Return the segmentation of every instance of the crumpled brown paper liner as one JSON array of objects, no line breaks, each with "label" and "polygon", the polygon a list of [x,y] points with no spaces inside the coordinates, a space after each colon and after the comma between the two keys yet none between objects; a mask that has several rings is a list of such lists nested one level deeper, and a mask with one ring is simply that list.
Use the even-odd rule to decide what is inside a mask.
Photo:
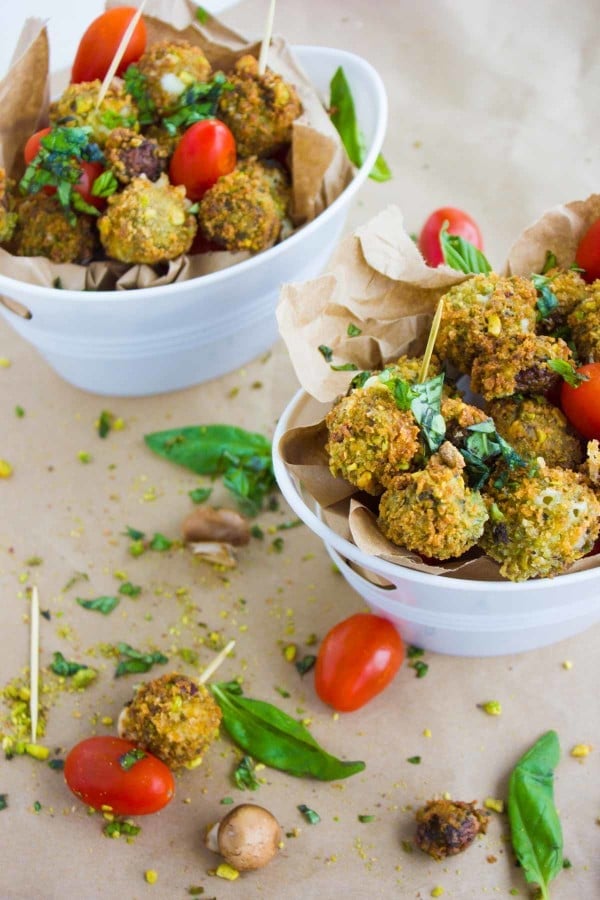
[{"label": "crumpled brown paper liner", "polygon": [[[333,364],[352,362],[361,370],[378,369],[405,353],[417,354],[426,343],[432,316],[439,298],[452,286],[470,277],[447,267],[428,268],[411,238],[405,232],[401,211],[392,205],[341,242],[328,272],[311,282],[283,286],[277,311],[280,330],[301,385],[320,404],[298,404],[298,419],[321,412],[321,417],[308,426],[291,421],[276,450],[304,493],[318,502],[323,519],[338,534],[353,541],[363,552],[410,569],[432,574],[486,581],[506,580],[500,575],[498,564],[475,549],[457,560],[424,562],[420,556],[390,542],[377,528],[376,515],[353,485],[330,474],[325,446],[328,434],[322,415],[338,395],[345,393],[355,371],[333,372],[317,347],[322,344],[333,349]],[[560,265],[571,266],[580,237],[600,215],[600,194],[551,209],[522,233],[511,248],[504,273],[526,275],[541,271],[548,251],[554,252]],[[568,571],[573,572],[600,567],[600,554],[577,561]],[[346,330],[351,322],[362,330],[358,337],[349,337]]]},{"label": "crumpled brown paper liner", "polygon": [[[291,165],[292,173],[292,218],[297,228],[313,219],[336,199],[353,178],[354,169],[316,91],[283,38],[275,36],[271,43],[268,65],[297,88],[304,111],[292,127]],[[181,257],[162,266],[124,265],[114,261],[97,261],[90,265],[56,264],[39,257],[16,257],[0,247],[0,273],[31,284],[53,286],[59,278],[62,288],[80,290],[123,290],[162,285],[197,277],[226,268],[248,258],[251,254],[222,251]],[[17,181],[24,171],[22,153],[27,137],[47,123],[50,89],[48,37],[44,22],[33,18],[26,21],[9,71],[0,84],[0,165]],[[230,71],[236,59],[247,53],[259,55],[260,42],[250,42],[212,17],[202,26],[196,17],[198,5],[188,0],[149,0],[144,11],[149,45],[160,40],[186,40],[202,48],[214,70]],[[108,0],[106,8],[124,5],[118,0]]]}]

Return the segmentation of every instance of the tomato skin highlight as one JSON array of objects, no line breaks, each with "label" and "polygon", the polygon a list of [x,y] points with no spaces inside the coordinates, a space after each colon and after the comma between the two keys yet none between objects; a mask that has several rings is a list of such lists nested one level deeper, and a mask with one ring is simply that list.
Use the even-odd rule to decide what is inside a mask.
[{"label": "tomato skin highlight", "polygon": [[169,178],[172,184],[185,186],[187,197],[192,200],[199,200],[209,188],[213,186],[220,177],[234,170],[237,160],[235,139],[228,126],[216,119],[206,119],[195,123],[186,130],[176,146],[170,163]]},{"label": "tomato skin highlight", "polygon": [[579,366],[576,373],[588,376],[589,380],[581,383],[577,388],[573,388],[564,381],[561,388],[561,408],[566,417],[582,436],[588,439],[600,439],[600,361]]},{"label": "tomato skin highlight", "polygon": [[584,234],[580,241],[576,252],[575,261],[578,266],[583,269],[582,277],[588,284],[600,278],[600,219],[597,219]]},{"label": "tomato skin highlight", "polygon": [[366,613],[358,613],[340,622],[328,632],[320,646],[315,667],[315,689],[320,699],[338,711],[347,712],[360,708],[382,691],[392,681],[404,658],[404,643],[392,623],[381,617]]},{"label": "tomato skin highlight", "polygon": [[154,813],[163,808],[173,798],[175,785],[171,771],[161,760],[146,752],[144,757],[134,762],[130,768],[123,768],[119,761],[128,752],[137,748],[133,742],[118,737],[106,736],[95,736],[82,741],[72,748],[65,759],[64,775],[68,788],[83,802],[97,810],[107,806],[117,815],[141,815]]},{"label": "tomato skin highlight", "polygon": [[483,241],[480,229],[474,219],[462,210],[452,207],[444,207],[432,212],[425,222],[419,236],[418,247],[427,264],[432,267],[436,267],[444,263],[443,255],[439,237],[440,231],[446,221],[448,224],[448,233],[462,237],[471,243],[479,250],[483,250]]},{"label": "tomato skin highlight", "polygon": [[[72,69],[71,83],[89,82],[98,79],[103,80],[112,62],[126,29],[137,11],[134,7],[121,6],[108,10],[91,22],[80,41]],[[130,64],[138,60],[146,49],[146,27],[142,16],[137,24],[123,56],[116,70],[116,75],[122,74]]]}]

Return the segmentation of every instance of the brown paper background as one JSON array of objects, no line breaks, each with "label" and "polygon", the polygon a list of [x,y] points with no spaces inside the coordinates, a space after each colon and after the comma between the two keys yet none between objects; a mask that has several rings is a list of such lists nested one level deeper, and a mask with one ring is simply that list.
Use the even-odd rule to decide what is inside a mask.
[{"label": "brown paper background", "polygon": [[[240,566],[226,579],[181,552],[131,559],[122,532],[126,524],[174,536],[190,505],[186,494],[200,480],[147,453],[141,436],[152,430],[218,420],[269,433],[298,384],[282,341],[268,360],[258,360],[219,380],[167,396],[131,400],[95,397],[64,384],[32,348],[0,320],[0,355],[12,363],[0,371],[0,457],[14,463],[13,478],[1,481],[0,562],[0,681],[2,685],[28,663],[28,641],[23,576],[39,585],[42,606],[54,615],[40,624],[43,663],[57,650],[74,659],[98,641],[130,640],[135,646],[189,644],[201,620],[238,639],[237,656],[222,669],[223,678],[243,675],[247,692],[312,720],[312,732],[333,753],[367,761],[366,772],[339,784],[314,783],[263,770],[266,781],[255,794],[238,792],[228,780],[233,758],[225,740],[212,748],[202,769],[178,777],[176,800],[160,814],[139,820],[143,831],[132,845],[102,837],[98,820],[65,791],[60,774],[29,759],[0,760],[0,792],[8,794],[9,809],[0,812],[0,896],[15,900],[104,900],[108,894],[129,900],[185,900],[192,884],[219,900],[338,900],[428,900],[434,886],[444,887],[443,900],[474,900],[531,895],[509,852],[506,818],[493,813],[488,835],[460,856],[443,863],[401,849],[413,832],[413,808],[445,790],[464,801],[506,796],[508,774],[517,757],[550,727],[557,730],[563,748],[554,786],[571,867],[551,885],[551,900],[594,899],[600,883],[598,848],[600,722],[597,697],[600,626],[527,654],[481,659],[425,654],[429,674],[421,680],[405,665],[387,690],[362,710],[337,717],[315,697],[311,673],[301,680],[281,655],[281,643],[296,641],[306,653],[306,639],[364,607],[361,600],[333,570],[321,542],[304,527],[269,534],[240,551]],[[293,43],[320,42],[365,55],[381,72],[390,98],[390,126],[384,150],[395,176],[388,185],[365,184],[352,210],[348,232],[393,203],[403,210],[408,230],[417,230],[429,211],[447,202],[471,211],[484,230],[487,254],[500,266],[514,238],[546,208],[597,191],[598,119],[592,115],[599,78],[600,25],[595,3],[581,2],[575,15],[558,2],[432,2],[431,6],[389,4],[380,12],[364,0],[324,3],[278,0],[276,29]],[[223,814],[223,796],[260,803],[275,812],[285,831],[300,830],[270,867],[231,883],[206,875],[217,861],[201,844],[203,828]],[[50,714],[47,744],[65,748],[104,726],[92,723],[95,714],[116,716],[131,690],[131,679],[112,680],[110,665],[90,693],[64,696]],[[114,590],[118,568],[145,588],[138,601],[126,598],[106,619],[75,605],[76,588],[61,597],[61,590],[74,571],[87,571],[90,581],[79,586],[84,597]],[[266,3],[245,0],[223,18],[236,31],[258,38]],[[102,408],[124,417],[126,428],[100,441],[93,426]],[[187,625],[174,591],[187,585],[195,611]],[[293,517],[285,507],[258,520],[264,529]],[[303,802],[319,812],[321,823],[308,826],[295,807]],[[493,698],[503,703],[501,717],[487,717],[477,705]],[[585,760],[570,757],[570,748],[585,741],[595,748]],[[268,551],[274,536],[285,538],[282,554]],[[158,872],[157,885],[145,884],[144,871],[151,868]],[[87,467],[76,459],[81,449],[94,456]],[[33,554],[44,558],[41,567],[25,565]],[[275,684],[291,691],[288,701],[276,694]],[[27,411],[23,420],[13,415],[17,403]],[[363,825],[357,815],[374,815],[376,821]],[[405,762],[420,754],[420,766]]]}]

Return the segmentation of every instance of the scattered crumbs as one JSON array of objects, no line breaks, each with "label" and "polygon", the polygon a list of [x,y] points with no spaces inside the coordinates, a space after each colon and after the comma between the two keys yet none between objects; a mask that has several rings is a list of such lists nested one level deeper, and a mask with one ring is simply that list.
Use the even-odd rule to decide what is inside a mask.
[{"label": "scattered crumbs", "polygon": [[358,821],[362,823],[370,823],[376,820],[374,815],[358,815]]},{"label": "scattered crumbs", "polygon": [[0,811],[4,810],[9,807],[8,806],[8,794],[2,793],[4,794],[0,794]]},{"label": "scattered crumbs", "polygon": [[51,769],[57,771],[62,771],[64,768],[64,760],[56,758],[49,760],[48,764]]},{"label": "scattered crumbs", "polygon": [[228,391],[227,396],[230,400],[234,398],[238,395],[240,391],[240,387],[233,387]]},{"label": "scattered crumbs", "polygon": [[209,874],[213,874],[220,878],[231,881],[236,880],[239,876],[239,871],[232,866],[226,863],[223,863],[218,866],[216,870],[209,870]]},{"label": "scattered crumbs", "polygon": [[0,357],[0,368],[9,368],[11,365],[11,360],[5,357]]},{"label": "scattered crumbs", "polygon": [[571,670],[573,667],[573,662],[569,660],[564,660],[562,664],[563,669],[567,670]]},{"label": "scattered crumbs", "polygon": [[38,801],[36,800],[33,804],[33,808],[36,813],[41,811],[42,809],[42,804]]},{"label": "scattered crumbs", "polygon": [[81,450],[77,453],[77,457],[79,461],[83,464],[89,464],[92,460],[92,456],[89,452]]},{"label": "scattered crumbs", "polygon": [[287,644],[283,649],[283,655],[287,662],[294,662],[297,656],[298,649],[295,644]]},{"label": "scattered crumbs", "polygon": [[145,871],[144,876],[147,883],[151,884],[155,884],[158,879],[158,873],[154,869],[150,869]]},{"label": "scattered crumbs", "polygon": [[415,765],[419,765],[421,762],[421,756],[417,755],[416,756],[408,757],[406,761],[411,764]]},{"label": "scattered crumbs", "polygon": [[432,733],[430,729],[429,728],[425,728],[422,733],[424,737],[429,738],[433,737],[432,736]]},{"label": "scattered crumbs", "polygon": [[413,845],[410,841],[406,840],[402,840],[401,842],[401,846],[404,852],[409,853],[413,853],[414,849]]},{"label": "scattered crumbs", "polygon": [[502,713],[502,707],[500,702],[496,700],[490,700],[485,702],[477,705],[488,715],[491,716],[500,716]]},{"label": "scattered crumbs", "polygon": [[491,854],[487,856],[486,857],[486,861],[490,864],[492,864],[497,862],[497,857]]},{"label": "scattered crumbs", "polygon": [[0,458],[0,478],[7,478],[11,476],[13,471],[13,467],[9,462],[5,460]]},{"label": "scattered crumbs", "polygon": [[259,381],[253,381],[251,385],[251,389],[255,390],[257,389],[261,389],[263,386],[263,382]]},{"label": "scattered crumbs", "polygon": [[426,676],[429,669],[429,665],[421,660],[417,659],[409,663],[409,666],[415,670],[415,674],[417,678],[422,678]]},{"label": "scattered crumbs", "polygon": [[591,745],[585,743],[575,745],[571,750],[569,754],[573,757],[578,758],[584,758],[588,756],[593,749]]},{"label": "scattered crumbs", "polygon": [[25,564],[28,566],[38,566],[43,563],[43,559],[38,556],[32,556],[25,560]]},{"label": "scattered crumbs", "polygon": [[318,824],[321,820],[319,814],[304,804],[301,804],[296,807],[301,813],[309,824]]},{"label": "scattered crumbs", "polygon": [[191,886],[187,888],[187,894],[190,896],[201,896],[204,892],[204,887],[200,886]]},{"label": "scattered crumbs", "polygon": [[25,410],[22,406],[18,405],[16,405],[14,409],[15,416],[18,418],[23,418],[25,415]]},{"label": "scattered crumbs", "polygon": [[492,810],[500,814],[504,812],[504,802],[500,799],[489,797],[485,799],[483,806],[487,809]]},{"label": "scattered crumbs", "polygon": [[285,699],[289,698],[291,696],[290,692],[283,688],[279,686],[275,686],[275,688],[274,688],[279,695]]}]

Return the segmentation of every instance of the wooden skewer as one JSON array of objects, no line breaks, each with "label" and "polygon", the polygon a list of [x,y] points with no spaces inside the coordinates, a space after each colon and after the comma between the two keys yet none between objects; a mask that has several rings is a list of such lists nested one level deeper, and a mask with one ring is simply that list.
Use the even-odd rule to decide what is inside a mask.
[{"label": "wooden skewer", "polygon": [[275,12],[276,0],[271,0],[265,25],[265,30],[261,46],[258,64],[258,72],[259,76],[264,75],[267,65],[267,60],[272,34]]},{"label": "wooden skewer", "polygon": [[37,740],[38,710],[39,694],[39,599],[37,586],[33,585],[31,599],[30,622],[30,695],[29,704],[31,727],[31,742],[35,744]]},{"label": "wooden skewer", "polygon": [[101,104],[124,54],[135,29],[140,19],[147,0],[143,0],[130,22],[125,32],[117,49],[114,57],[102,83],[95,105],[96,110]]},{"label": "wooden skewer", "polygon": [[235,640],[231,640],[213,660],[198,679],[200,684],[204,684],[214,673],[224,661],[235,645]]},{"label": "wooden skewer", "polygon": [[425,352],[418,380],[418,383],[422,383],[427,379],[427,375],[432,355],[440,326],[443,309],[443,298],[440,298],[437,309],[433,319]]}]

